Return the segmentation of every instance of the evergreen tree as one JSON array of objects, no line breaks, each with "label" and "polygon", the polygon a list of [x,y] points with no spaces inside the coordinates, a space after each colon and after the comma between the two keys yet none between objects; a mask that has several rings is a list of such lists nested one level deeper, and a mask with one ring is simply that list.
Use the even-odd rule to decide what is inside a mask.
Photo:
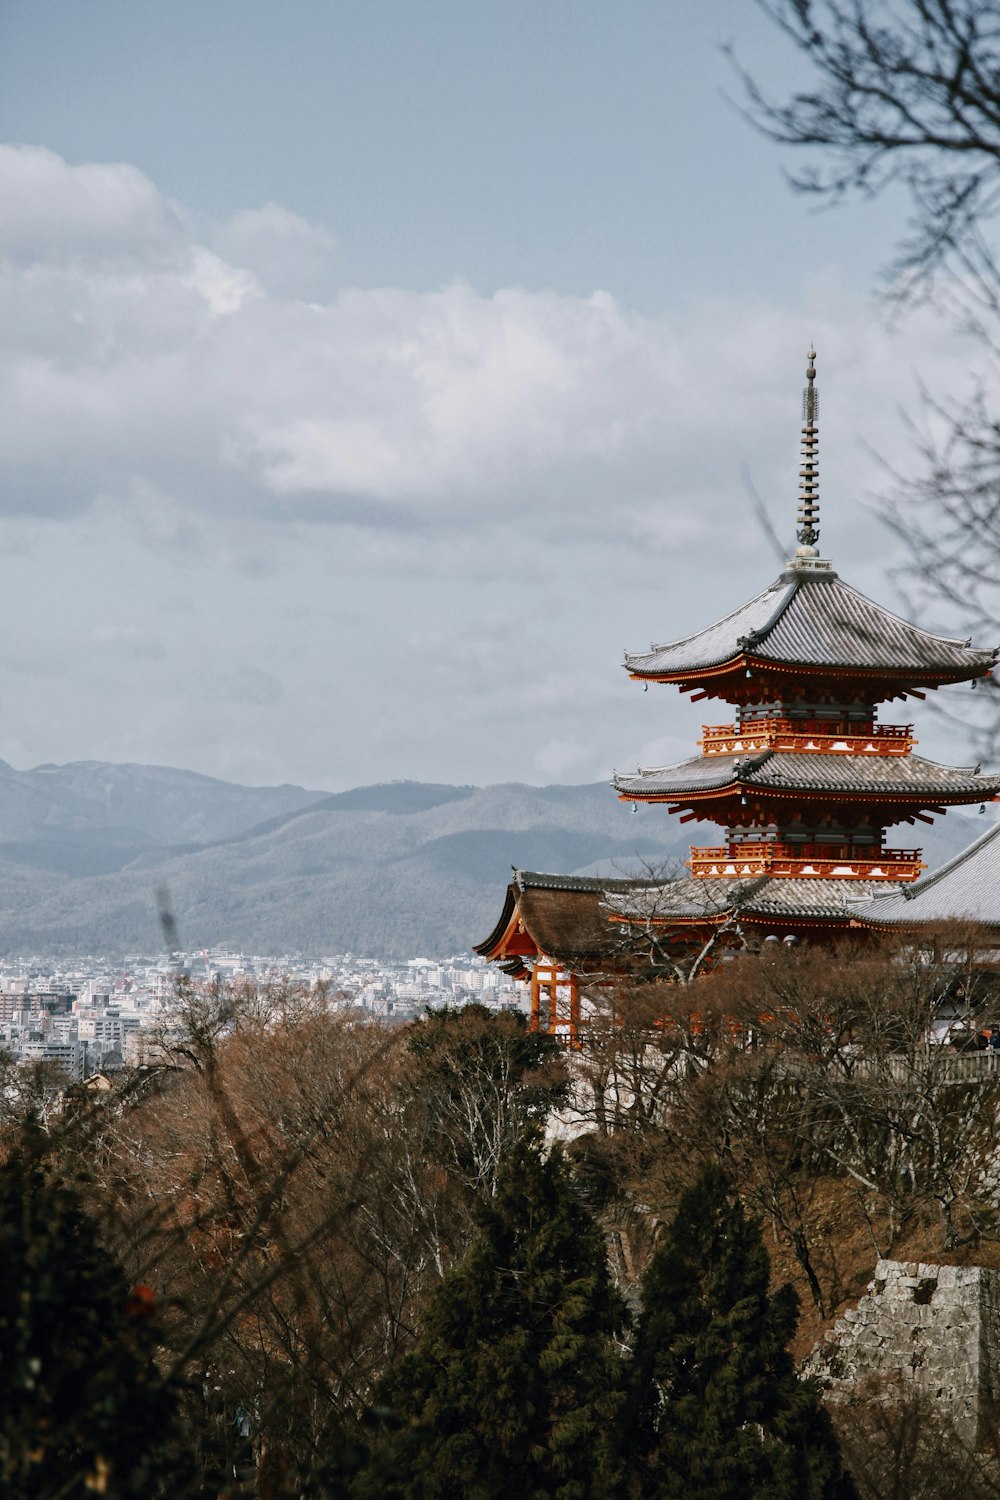
[{"label": "evergreen tree", "polygon": [[385,1414],[383,1433],[358,1492],[365,1497],[403,1500],[605,1500],[618,1491],[611,1441],[621,1400],[621,1362],[613,1341],[624,1320],[624,1307],[608,1276],[604,1238],[597,1223],[573,1196],[568,1171],[558,1150],[546,1160],[534,1140],[522,1140],[504,1161],[495,1196],[478,1206],[478,1230],[462,1262],[445,1278],[430,1304],[425,1334],[416,1347],[389,1372],[376,1397]]},{"label": "evergreen tree", "polygon": [[175,1403],[152,1360],[151,1295],[145,1287],[129,1294],[121,1267],[99,1244],[93,1222],[84,1214],[77,1192],[53,1175],[46,1160],[46,1141],[36,1125],[28,1121],[18,1147],[0,1170],[0,1469],[0,1493],[28,1500],[38,1496],[82,1500],[96,1493],[122,1500],[150,1500],[157,1495],[179,1496],[187,1492],[175,1457],[168,1461],[165,1450],[174,1435]]},{"label": "evergreen tree", "polygon": [[768,1294],[769,1262],[757,1222],[746,1217],[722,1170],[710,1167],[686,1193],[643,1282],[643,1303],[628,1376],[629,1396],[623,1415],[623,1440],[630,1457],[630,1493],[649,1500],[851,1500],[857,1493],[844,1467],[830,1421],[811,1385],[797,1379],[787,1347],[797,1321],[797,1301],[790,1287]]}]

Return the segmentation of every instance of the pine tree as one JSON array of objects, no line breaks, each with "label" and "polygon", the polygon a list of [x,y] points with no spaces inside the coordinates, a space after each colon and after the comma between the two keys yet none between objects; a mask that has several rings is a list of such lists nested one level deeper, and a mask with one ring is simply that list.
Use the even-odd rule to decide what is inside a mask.
[{"label": "pine tree", "polygon": [[621,1362],[613,1341],[624,1320],[624,1307],[609,1279],[603,1235],[593,1218],[573,1196],[568,1171],[558,1150],[546,1159],[535,1142],[523,1139],[505,1160],[494,1197],[478,1207],[478,1230],[462,1263],[444,1280],[430,1305],[424,1337],[389,1373],[378,1393],[386,1424],[359,1494],[395,1500],[584,1500],[607,1500],[617,1492],[614,1456],[610,1445],[621,1400]]},{"label": "pine tree", "polygon": [[64,1500],[79,1500],[96,1493],[122,1500],[149,1500],[158,1495],[180,1496],[186,1492],[177,1459],[165,1456],[174,1433],[175,1397],[165,1386],[152,1357],[151,1294],[141,1287],[130,1295],[120,1265],[99,1244],[93,1222],[84,1214],[78,1193],[51,1171],[42,1132],[29,1120],[18,1147],[0,1169],[0,1469],[0,1493],[26,1499],[59,1495]]},{"label": "pine tree", "polygon": [[623,1415],[623,1442],[630,1456],[630,1492],[644,1500],[829,1500],[854,1500],[856,1491],[844,1468],[830,1421],[811,1386],[797,1379],[787,1347],[797,1320],[797,1298],[790,1287],[768,1294],[769,1263],[758,1223],[746,1217],[723,1172],[710,1167],[683,1196],[673,1220],[643,1282],[643,1303],[628,1376],[629,1396]]}]

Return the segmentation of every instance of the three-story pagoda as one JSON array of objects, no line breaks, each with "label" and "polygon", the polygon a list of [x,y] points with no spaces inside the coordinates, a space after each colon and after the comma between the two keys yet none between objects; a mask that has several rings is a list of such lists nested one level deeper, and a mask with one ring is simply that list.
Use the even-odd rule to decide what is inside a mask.
[{"label": "three-story pagoda", "polygon": [[691,849],[691,880],[710,880],[718,892],[733,880],[791,881],[805,899],[779,901],[786,914],[842,907],[843,882],[908,882],[922,870],[920,849],[897,847],[889,831],[900,824],[927,823],[950,806],[990,801],[1000,788],[1000,777],[980,774],[980,768],[941,765],[913,754],[912,724],[881,721],[882,704],[923,698],[928,689],[988,677],[999,653],[924,632],[849,587],[819,552],[818,400],[814,351],[810,351],[804,395],[797,550],[775,583],[720,621],[687,638],[626,657],[626,667],[635,680],[673,684],[697,700],[720,700],[732,706],[731,721],[704,726],[699,756],[668,767],[615,776],[615,787],[623,800],[662,803],[685,820],[705,820],[725,828],[725,843]]}]

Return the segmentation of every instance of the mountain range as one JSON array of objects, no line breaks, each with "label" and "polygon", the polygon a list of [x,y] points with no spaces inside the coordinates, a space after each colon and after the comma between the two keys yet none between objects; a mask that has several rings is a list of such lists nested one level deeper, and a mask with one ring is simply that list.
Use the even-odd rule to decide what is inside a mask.
[{"label": "mountain range", "polygon": [[[641,807],[634,816],[606,784],[537,787],[514,783],[480,787],[400,781],[332,794],[291,785],[248,787],[165,767],[87,761],[18,771],[0,761],[0,953],[46,955],[152,953],[161,945],[158,899],[170,906],[184,949],[224,945],[264,954],[351,952],[375,958],[461,953],[489,932],[497,917],[511,866],[561,873],[637,873],[681,864],[692,834],[662,809]],[[926,861],[938,865],[980,832],[980,820],[954,812],[922,835]]]}]

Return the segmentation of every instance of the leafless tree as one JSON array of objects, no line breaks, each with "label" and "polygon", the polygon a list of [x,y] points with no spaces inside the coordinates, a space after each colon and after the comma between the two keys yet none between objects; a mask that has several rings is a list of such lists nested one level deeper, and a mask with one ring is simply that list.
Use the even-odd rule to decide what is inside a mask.
[{"label": "leafless tree", "polygon": [[471,1195],[493,1196],[502,1161],[528,1124],[543,1124],[551,1108],[565,1101],[567,1091],[566,1065],[557,1045],[548,1035],[529,1032],[521,1014],[492,1012],[476,1004],[431,1012],[407,1031],[405,1042],[405,1077],[400,1079],[400,1102],[408,1111],[424,1157],[444,1168]]},{"label": "leafless tree", "polygon": [[499,1157],[528,1122],[540,1120],[565,1091],[562,1053],[550,1038],[531,1035],[520,1016],[495,1016],[478,1006],[393,1029],[339,1014],[323,993],[282,979],[195,984],[181,975],[152,1043],[160,1064],[142,1071],[154,1083],[124,1102],[120,1091],[74,1114],[61,1157],[66,1168],[87,1179],[89,1200],[132,1280],[156,1288],[165,1366],[186,1386],[192,1434],[214,1434],[218,1443],[232,1449],[237,1415],[250,1432],[243,1446],[261,1492],[276,1474],[285,1494],[309,1490],[327,1457],[346,1449],[385,1368],[418,1331],[429,1291],[466,1248],[475,1198],[491,1193]]},{"label": "leafless tree", "polygon": [[[983,1054],[964,1055],[932,1039],[935,1016],[945,1002],[972,1036],[995,1002],[995,977],[984,971],[981,934],[956,926],[932,935],[926,946],[849,944],[838,950],[765,944],[758,952],[722,946],[687,985],[673,978],[604,992],[606,1009],[586,1031],[575,1065],[592,1099],[594,1132],[575,1151],[620,1253],[620,1273],[629,1280],[647,1247],[650,1223],[667,1211],[680,1186],[706,1159],[722,1160],[746,1202],[762,1215],[794,1258],[819,1315],[828,1316],[849,1290],[840,1250],[847,1221],[870,1240],[873,1256],[890,1254],[902,1230],[917,1227],[922,1243],[949,1247],[996,1230],[999,1191],[990,1169],[1000,1129],[1000,1070]],[[843,1220],[831,1233],[831,1203]]]},{"label": "leafless tree", "polygon": [[788,1231],[792,1225],[784,1200],[798,1213],[787,1186],[786,1162],[810,1173],[842,1174],[853,1183],[877,1254],[887,1254],[909,1216],[929,1209],[937,1216],[943,1249],[992,1229],[997,1217],[996,1188],[988,1174],[1000,1126],[1000,1077],[989,1058],[962,1056],[934,1039],[933,1023],[940,1006],[959,997],[963,1013],[974,1019],[989,990],[980,995],[974,930],[957,926],[940,930],[924,947],[898,941],[870,949],[846,949],[834,955],[782,950],[728,969],[715,978],[716,1001],[753,1033],[755,1048],[741,1051],[738,1066],[721,1074],[713,1105],[729,1152],[739,1154],[740,1181],[761,1184],[761,1206]]},{"label": "leafless tree", "polygon": [[[885,294],[901,306],[929,299],[981,342],[983,363],[979,386],[966,403],[925,393],[923,417],[915,426],[919,477],[896,480],[885,500],[884,515],[905,546],[907,560],[899,578],[913,606],[945,628],[961,628],[991,644],[1000,638],[1000,574],[995,566],[1000,534],[1000,433],[995,394],[1000,373],[1000,268],[994,224],[1000,203],[1000,14],[992,0],[758,0],[759,6],[806,60],[809,80],[785,99],[774,97],[734,60],[743,84],[747,114],[776,143],[805,152],[808,164],[790,177],[796,190],[832,204],[852,194],[870,198],[900,186],[910,203],[909,227],[886,268]],[[1000,693],[992,682],[959,717],[978,730],[983,749],[995,752],[1000,739]]]},{"label": "leafless tree", "polygon": [[605,970],[588,974],[583,987],[584,1024],[574,1071],[577,1082],[577,1108],[604,1134],[625,1131],[642,1133],[661,1125],[675,1091],[707,1068],[717,1052],[721,1017],[706,1009],[706,996],[697,982],[715,966],[743,947],[741,893],[717,882],[689,879],[681,870],[646,868],[643,878],[630,893],[619,898],[612,911],[619,937]]},{"label": "leafless tree", "polygon": [[752,119],[774,142],[810,150],[811,161],[791,179],[799,190],[830,202],[855,192],[872,198],[897,183],[908,193],[913,213],[909,233],[892,264],[890,284],[896,296],[927,295],[943,273],[950,282],[960,277],[965,296],[992,318],[1000,309],[1000,277],[986,228],[1000,203],[1000,21],[992,0],[757,0],[760,8],[795,46],[810,67],[810,82],[782,101],[774,99],[741,69]]},{"label": "leafless tree", "polygon": [[338,1017],[317,994],[276,979],[266,984],[193,986],[182,980],[161,1039],[173,1062],[142,1072],[153,1084],[133,1091],[124,1107],[118,1091],[68,1118],[60,1159],[64,1169],[86,1179],[88,1200],[132,1280],[155,1288],[165,1367],[186,1391],[193,1440],[212,1440],[233,1457],[237,1419],[249,1430],[241,1446],[262,1494],[267,1473],[307,1488],[328,1456],[338,1453],[395,1349],[414,1334],[425,1293],[462,1247],[463,1195],[424,1150],[404,1098],[403,1033]]},{"label": "leafless tree", "polygon": [[830,1408],[844,1456],[863,1500],[952,1500],[959,1495],[965,1500],[997,1500],[1000,1495],[1000,1461],[995,1442],[976,1452],[963,1432],[942,1412],[941,1403],[904,1387],[871,1386],[858,1391],[856,1400]]}]

